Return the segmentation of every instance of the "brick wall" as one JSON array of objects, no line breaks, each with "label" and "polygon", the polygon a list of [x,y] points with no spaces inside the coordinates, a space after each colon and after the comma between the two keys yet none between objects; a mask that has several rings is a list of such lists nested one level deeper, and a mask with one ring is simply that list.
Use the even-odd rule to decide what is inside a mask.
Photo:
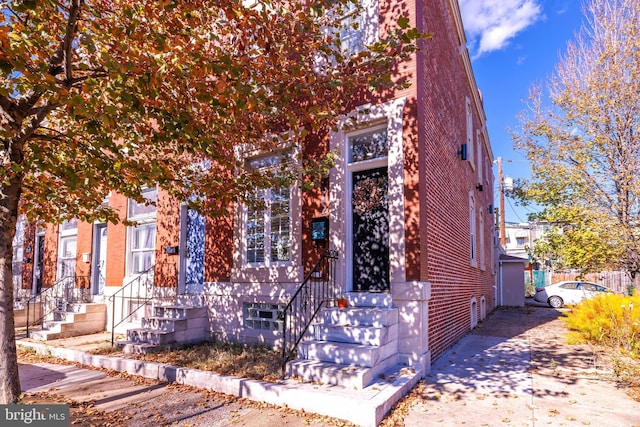
[{"label": "brick wall", "polygon": [[[433,38],[425,42],[425,48],[418,56],[424,79],[418,83],[420,162],[420,277],[432,284],[432,298],[429,304],[429,338],[432,358],[436,358],[471,329],[470,303],[474,296],[477,301],[477,318],[480,319],[480,300],[484,296],[488,307],[493,307],[493,288],[494,280],[490,258],[492,248],[491,227],[494,219],[485,215],[484,230],[479,229],[479,212],[485,212],[492,201],[492,189],[476,190],[478,182],[477,174],[467,161],[462,161],[457,152],[467,139],[466,120],[466,97],[473,99],[470,90],[474,90],[465,73],[457,34],[448,0],[428,0],[424,4],[423,18],[426,30],[433,34]],[[477,235],[484,233],[485,270],[470,265],[469,191],[475,198]],[[477,111],[473,109],[474,142],[477,129],[483,126]],[[476,248],[480,246],[480,238],[476,239]],[[485,151],[474,155],[486,155]]]}]

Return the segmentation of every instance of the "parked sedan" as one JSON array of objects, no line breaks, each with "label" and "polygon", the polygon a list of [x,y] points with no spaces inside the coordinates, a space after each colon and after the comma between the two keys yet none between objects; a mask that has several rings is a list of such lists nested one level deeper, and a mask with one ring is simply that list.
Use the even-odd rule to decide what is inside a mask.
[{"label": "parked sedan", "polygon": [[601,285],[589,282],[579,281],[564,281],[541,288],[536,288],[536,293],[533,300],[540,302],[545,303],[554,308],[559,308],[567,304],[576,304],[580,302],[584,299],[591,298],[596,295],[612,291],[610,289]]}]

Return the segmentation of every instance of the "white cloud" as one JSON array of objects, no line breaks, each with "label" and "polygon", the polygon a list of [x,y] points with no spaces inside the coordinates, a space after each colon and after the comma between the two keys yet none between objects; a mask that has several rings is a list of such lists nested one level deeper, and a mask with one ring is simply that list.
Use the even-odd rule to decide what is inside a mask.
[{"label": "white cloud", "polygon": [[479,56],[485,53],[502,49],[520,32],[534,23],[542,17],[542,8],[538,0],[459,0],[461,12],[465,29],[475,56]]}]

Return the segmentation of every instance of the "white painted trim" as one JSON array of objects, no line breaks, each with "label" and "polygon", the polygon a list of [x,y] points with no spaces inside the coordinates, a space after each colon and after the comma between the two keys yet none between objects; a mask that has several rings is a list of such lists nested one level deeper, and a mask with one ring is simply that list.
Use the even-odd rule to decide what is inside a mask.
[{"label": "white painted trim", "polygon": [[[341,118],[337,130],[330,135],[331,149],[337,152],[340,160],[330,172],[330,224],[329,243],[331,248],[338,251],[337,275],[339,283],[343,283],[347,291],[352,289],[351,268],[351,208],[347,203],[351,196],[351,172],[384,166],[388,167],[389,186],[388,191],[390,239],[390,279],[392,288],[395,283],[404,283],[406,279],[406,263],[404,193],[403,121],[403,111],[407,98],[400,98],[378,105],[363,105],[347,116]],[[374,128],[382,122],[386,122],[389,145],[388,157],[348,165],[348,154],[347,137],[366,127]]]}]

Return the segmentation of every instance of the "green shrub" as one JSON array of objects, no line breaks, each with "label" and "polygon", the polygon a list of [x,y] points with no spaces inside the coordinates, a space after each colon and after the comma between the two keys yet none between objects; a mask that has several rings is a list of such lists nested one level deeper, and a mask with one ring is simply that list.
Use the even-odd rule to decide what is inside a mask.
[{"label": "green shrub", "polygon": [[573,308],[564,318],[569,329],[575,332],[588,342],[613,347],[624,351],[632,357],[637,358],[640,352],[640,296],[628,296],[616,294],[606,294],[585,300]]}]

